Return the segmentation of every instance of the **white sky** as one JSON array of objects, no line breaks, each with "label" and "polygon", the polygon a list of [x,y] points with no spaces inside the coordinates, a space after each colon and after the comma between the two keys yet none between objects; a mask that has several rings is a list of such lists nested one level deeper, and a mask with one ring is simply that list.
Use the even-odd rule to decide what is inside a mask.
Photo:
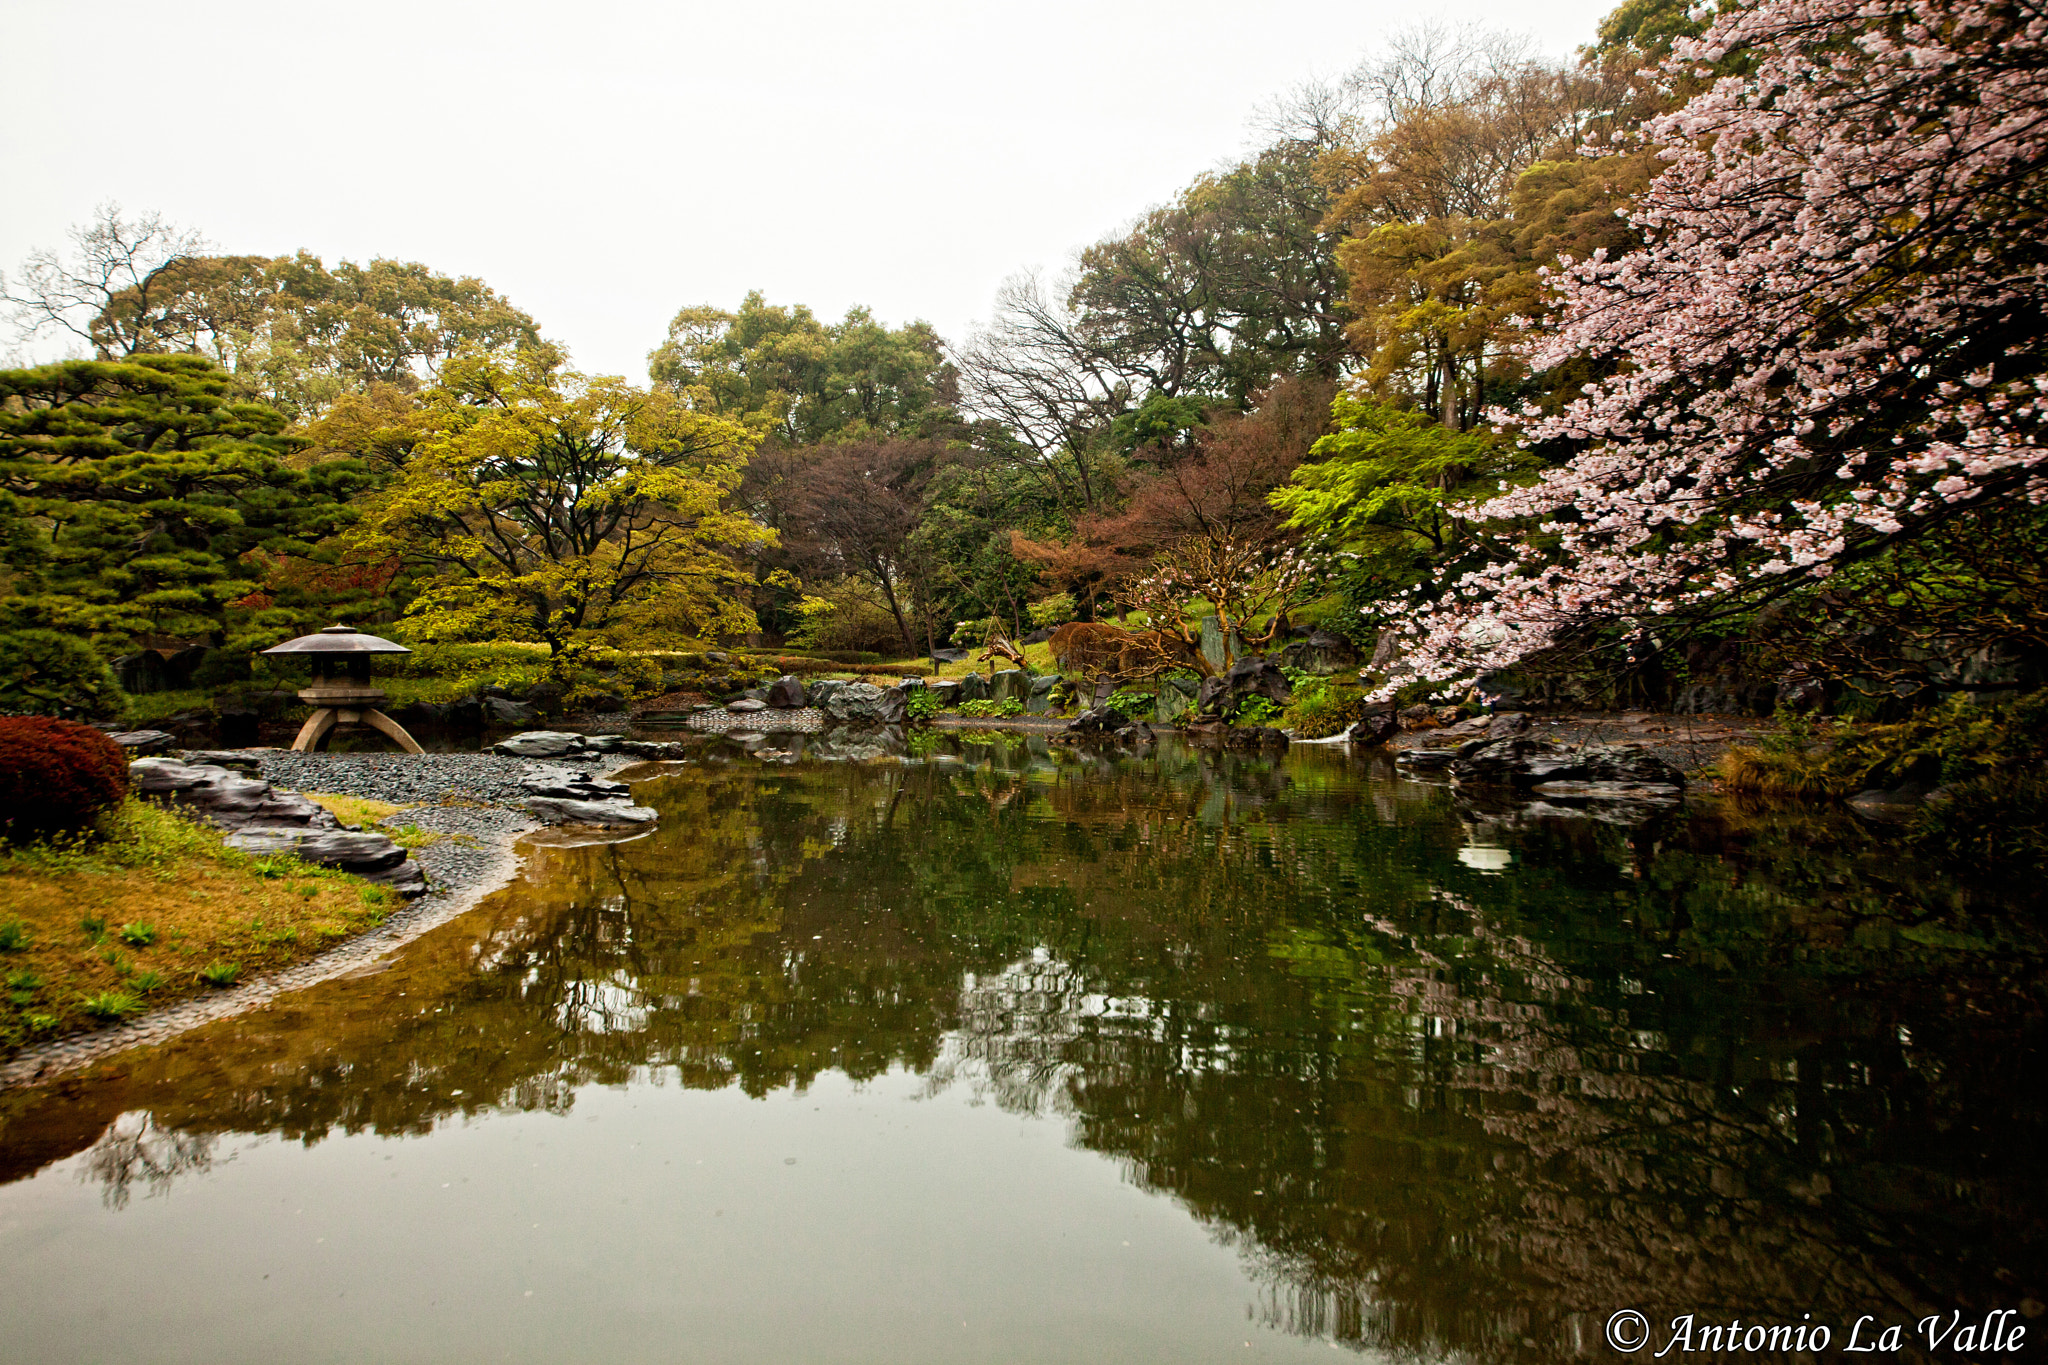
[{"label": "white sky", "polygon": [[1000,281],[1027,266],[1057,270],[1073,252],[1168,197],[1196,174],[1253,147],[1254,110],[1306,78],[1341,76],[1387,32],[1422,21],[1479,22],[1525,34],[1560,57],[1586,41],[1615,0],[1457,0],[1431,8],[1385,0],[972,3],[705,3],[368,0],[352,4],[0,0],[0,266],[9,272],[109,199],[201,231],[226,252],[420,260],[447,274],[478,276],[535,317],[581,369],[645,378],[644,358],[682,304],[735,305],[750,287],[834,319],[863,302],[889,325],[923,317],[956,342],[987,312]]}]

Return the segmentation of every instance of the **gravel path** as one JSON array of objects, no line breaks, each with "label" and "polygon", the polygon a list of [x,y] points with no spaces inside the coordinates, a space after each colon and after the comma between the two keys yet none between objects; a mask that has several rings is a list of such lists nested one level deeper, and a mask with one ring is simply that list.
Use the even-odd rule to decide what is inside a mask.
[{"label": "gravel path", "polygon": [[261,776],[282,789],[305,792],[339,793],[401,804],[435,803],[450,799],[489,803],[512,802],[523,796],[518,780],[523,769],[534,760],[482,753],[462,754],[433,753],[417,755],[383,753],[339,754],[268,751],[261,754]]}]

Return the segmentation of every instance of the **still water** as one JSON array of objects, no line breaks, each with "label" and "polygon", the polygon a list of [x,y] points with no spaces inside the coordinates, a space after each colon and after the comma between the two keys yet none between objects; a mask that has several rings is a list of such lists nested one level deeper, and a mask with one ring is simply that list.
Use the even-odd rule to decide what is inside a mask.
[{"label": "still water", "polygon": [[48,1090],[0,1097],[0,1358],[25,1361],[1127,1361],[1616,1359],[1601,1334],[1616,1309],[1777,1322],[1908,1322],[1932,1312],[2042,1311],[2044,1276],[2044,942],[2036,903],[1940,880],[1874,837],[1806,815],[1701,808],[1635,825],[1480,808],[1340,748],[1255,757],[1176,747],[1110,760],[1016,739],[921,736],[911,757],[825,762],[711,739],[696,761],[639,769],[635,798],[662,811],[658,832],[628,842],[531,846],[523,879],[367,975],[329,983]]}]

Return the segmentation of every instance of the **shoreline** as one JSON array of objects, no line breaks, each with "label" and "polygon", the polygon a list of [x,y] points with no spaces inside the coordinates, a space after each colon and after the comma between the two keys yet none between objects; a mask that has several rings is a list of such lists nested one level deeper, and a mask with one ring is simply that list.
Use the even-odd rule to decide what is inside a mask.
[{"label": "shoreline", "polygon": [[[374,970],[385,957],[469,911],[517,878],[525,862],[519,842],[546,828],[523,812],[496,802],[469,806],[407,806],[384,823],[433,829],[431,812],[446,810],[458,816],[452,823],[473,827],[442,832],[475,840],[474,847],[456,839],[413,853],[447,889],[428,892],[391,914],[383,923],[296,964],[212,993],[182,999],[113,1026],[88,1030],[29,1046],[0,1063],[0,1093],[55,1082],[120,1053],[160,1044],[204,1025],[261,1008],[281,996],[328,981]],[[609,760],[604,775],[640,761],[628,755],[603,755]],[[499,828],[477,832],[474,812]],[[435,849],[446,847],[455,867],[434,856]]]}]

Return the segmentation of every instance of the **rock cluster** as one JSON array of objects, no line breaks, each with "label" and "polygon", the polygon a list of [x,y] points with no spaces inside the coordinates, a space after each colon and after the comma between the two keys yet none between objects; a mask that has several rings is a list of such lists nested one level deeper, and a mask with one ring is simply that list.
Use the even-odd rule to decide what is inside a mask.
[{"label": "rock cluster", "polygon": [[520,806],[542,822],[553,825],[581,825],[611,828],[632,828],[652,825],[658,816],[654,809],[633,804],[628,786],[622,783],[593,778],[589,772],[551,764],[529,764],[519,779],[526,796]]},{"label": "rock cluster", "polygon": [[1134,748],[1154,743],[1155,736],[1151,728],[1142,721],[1130,720],[1106,706],[1098,706],[1082,714],[1053,736],[1056,743],[1111,742]]},{"label": "rock cluster", "polygon": [[1567,751],[1548,741],[1514,735],[1505,737],[1472,739],[1458,748],[1448,765],[1452,779],[1460,785],[1505,787],[1552,799],[1571,800],[1654,802],[1676,801],[1682,796],[1686,780],[1680,769],[1638,745],[1595,745]]},{"label": "rock cluster", "polygon": [[140,795],[161,799],[227,832],[227,846],[253,854],[289,853],[319,865],[335,867],[386,886],[409,898],[426,890],[424,875],[405,850],[385,835],[345,830],[331,813],[299,794],[277,790],[271,783],[212,764],[194,764],[168,758],[141,758],[130,764],[130,788]]},{"label": "rock cluster", "polygon": [[907,715],[908,688],[898,687],[885,689],[867,682],[850,682],[835,688],[820,704],[826,716],[832,720],[845,723],[879,725],[901,725]]}]

